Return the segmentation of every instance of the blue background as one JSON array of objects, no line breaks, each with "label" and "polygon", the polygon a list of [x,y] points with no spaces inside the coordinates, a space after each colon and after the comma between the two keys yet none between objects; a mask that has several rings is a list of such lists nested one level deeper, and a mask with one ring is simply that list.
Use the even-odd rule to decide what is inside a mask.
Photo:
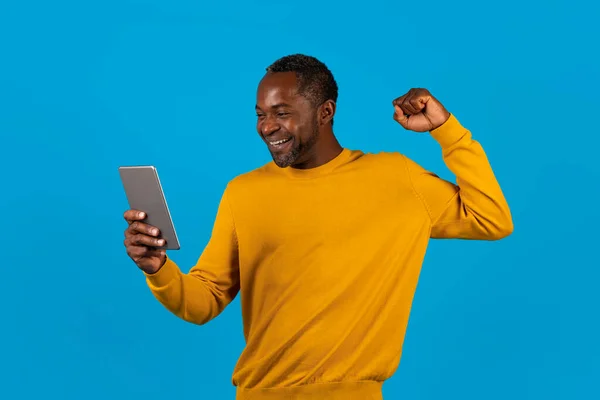
[{"label": "blue background", "polygon": [[600,196],[598,103],[598,3],[590,1],[525,1],[331,2],[229,1],[224,3],[148,1],[23,1],[3,2],[0,9],[1,247],[0,397],[4,399],[164,399],[235,398],[230,374],[244,345],[238,299],[213,322],[201,328],[176,319],[152,298],[141,274],[126,254],[122,244],[126,201],[117,170],[119,165],[156,164],[184,247],[172,256],[185,270],[193,264],[207,242],[220,195],[229,179],[269,161],[269,155],[255,132],[255,88],[267,65],[285,54],[302,52],[319,57],[332,69],[341,88],[335,130],[344,146],[369,151],[400,151],[447,179],[454,179],[442,162],[438,145],[427,135],[406,132],[393,121],[391,101],[413,87],[428,87],[482,143],[512,207],[515,234],[500,242],[432,241],[416,295],[400,368],[384,387],[385,399],[599,399],[600,353],[598,231]]}]

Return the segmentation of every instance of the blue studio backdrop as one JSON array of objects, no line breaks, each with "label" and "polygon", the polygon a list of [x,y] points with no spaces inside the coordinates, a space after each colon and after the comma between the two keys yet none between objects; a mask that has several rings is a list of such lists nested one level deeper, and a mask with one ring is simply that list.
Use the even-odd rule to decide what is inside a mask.
[{"label": "blue studio backdrop", "polygon": [[231,372],[244,345],[239,298],[209,325],[198,327],[173,317],[152,297],[139,270],[127,256],[122,243],[127,203],[118,174],[119,165],[150,164],[157,166],[183,247],[170,254],[185,270],[193,265],[209,237],[220,196],[228,180],[271,160],[255,129],[255,90],[266,66],[283,55],[299,52],[317,56],[332,69],[340,88],[335,131],[345,147],[370,151],[400,151],[447,179],[455,179],[444,166],[438,144],[428,135],[404,131],[393,119],[391,101],[413,87],[426,87],[447,106],[484,146],[514,214],[515,234],[500,242],[433,241],[426,257],[406,337],[403,358],[395,376],[384,385],[385,399],[599,399],[600,353],[598,228],[600,198],[598,73],[599,3],[590,1],[430,1],[426,2],[266,1],[195,2],[191,1],[19,1],[0,3],[0,194],[2,255],[0,265],[0,399],[234,399]]}]

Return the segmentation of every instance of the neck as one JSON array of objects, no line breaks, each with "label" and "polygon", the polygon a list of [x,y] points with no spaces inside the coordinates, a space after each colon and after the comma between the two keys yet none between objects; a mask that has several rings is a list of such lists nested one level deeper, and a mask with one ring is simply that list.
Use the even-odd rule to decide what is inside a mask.
[{"label": "neck", "polygon": [[328,131],[320,133],[320,140],[316,143],[314,145],[307,155],[299,162],[293,165],[292,168],[301,169],[307,169],[319,167],[329,162],[339,155],[342,152],[343,148],[333,133],[331,129],[328,129]]}]

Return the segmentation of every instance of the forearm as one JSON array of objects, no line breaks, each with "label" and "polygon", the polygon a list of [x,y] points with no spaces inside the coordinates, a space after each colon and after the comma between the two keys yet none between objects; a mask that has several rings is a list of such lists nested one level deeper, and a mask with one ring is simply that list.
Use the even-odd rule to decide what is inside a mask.
[{"label": "forearm", "polygon": [[226,291],[226,283],[221,287],[218,282],[212,282],[204,277],[197,271],[192,270],[187,274],[183,273],[180,269],[171,259],[167,258],[165,265],[155,274],[146,274],[146,281],[151,291],[158,301],[170,311],[183,320],[200,325],[208,322],[220,314],[235,296],[235,291]]},{"label": "forearm", "polygon": [[472,138],[471,132],[465,129],[452,114],[450,119],[443,125],[431,132],[431,136],[440,144],[444,161],[451,172],[456,176],[457,188],[455,196],[433,222],[434,227],[433,236],[442,238],[451,237],[474,239],[496,240],[508,236],[513,231],[513,223],[509,207],[482,146]]}]

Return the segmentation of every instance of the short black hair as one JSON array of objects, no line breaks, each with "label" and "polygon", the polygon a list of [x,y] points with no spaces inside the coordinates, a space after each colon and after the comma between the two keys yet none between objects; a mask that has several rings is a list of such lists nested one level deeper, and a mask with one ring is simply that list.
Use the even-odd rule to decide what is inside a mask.
[{"label": "short black hair", "polygon": [[[268,73],[289,72],[295,72],[298,83],[298,93],[306,97],[316,108],[328,100],[337,102],[338,94],[338,87],[333,75],[326,65],[315,57],[302,54],[293,54],[282,57],[266,68]],[[333,126],[333,118],[331,122]]]}]

